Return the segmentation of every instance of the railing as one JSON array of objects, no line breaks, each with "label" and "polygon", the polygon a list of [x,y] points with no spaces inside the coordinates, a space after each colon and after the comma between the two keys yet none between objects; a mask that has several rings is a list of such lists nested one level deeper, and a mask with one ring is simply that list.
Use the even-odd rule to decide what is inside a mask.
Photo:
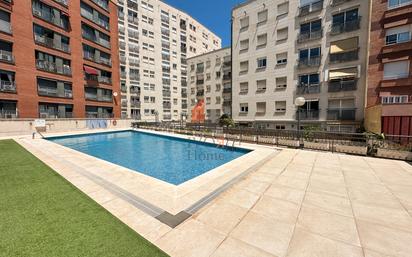
[{"label": "railing", "polygon": [[0,20],[0,31],[10,34],[12,34],[12,30],[11,23],[9,22],[5,22],[7,21]]},{"label": "railing", "polygon": [[330,81],[328,85],[328,92],[335,92],[348,91],[352,91],[357,90],[357,80],[355,79],[351,79],[353,80],[346,80]]},{"label": "railing", "polygon": [[14,119],[18,118],[18,114],[17,111],[6,110],[0,109],[0,118],[3,119]]},{"label": "railing", "polygon": [[98,82],[102,83],[111,84],[112,82],[111,78],[103,76],[99,76],[98,78]]},{"label": "railing", "polygon": [[66,65],[64,65],[61,67],[57,67],[56,63],[42,60],[36,60],[36,65],[37,69],[49,72],[51,72],[66,75],[71,76],[71,70],[70,66]]},{"label": "railing", "polygon": [[315,94],[320,93],[321,86],[318,82],[317,84],[298,84],[296,94],[300,95],[307,94]]},{"label": "railing", "polygon": [[358,49],[351,51],[347,52],[330,54],[330,58],[329,58],[331,63],[340,63],[345,62],[354,61],[359,59],[359,49]]},{"label": "railing", "polygon": [[115,116],[111,113],[106,113],[90,112],[86,112],[86,117],[89,118],[112,118]]},{"label": "railing", "polygon": [[171,103],[163,103],[163,108],[168,109],[172,108],[171,107]]},{"label": "railing", "polygon": [[345,3],[348,2],[353,1],[351,0],[332,0],[331,6],[332,5],[334,7]]},{"label": "railing", "polygon": [[299,59],[298,62],[298,68],[316,67],[320,67],[321,57],[310,57],[312,58]]},{"label": "railing", "polygon": [[317,120],[319,119],[319,115],[320,111],[318,110],[301,110],[299,111],[300,119],[303,120]]},{"label": "railing", "polygon": [[298,43],[301,43],[322,38],[323,33],[323,29],[319,29],[321,30],[308,32],[304,33],[300,33],[298,36],[298,40],[297,38]]},{"label": "railing", "polygon": [[323,0],[315,2],[313,2],[309,4],[302,6],[299,9],[299,16],[301,17],[309,14],[315,12],[319,11],[323,9]]},{"label": "railing", "polygon": [[139,101],[131,101],[130,103],[132,108],[140,108],[141,106],[141,102]]},{"label": "railing", "polygon": [[231,75],[224,75],[223,78],[223,80],[231,80]]},{"label": "railing", "polygon": [[34,16],[38,17],[47,21],[62,28],[66,30],[68,29],[68,24],[64,24],[66,23],[60,18],[58,18],[53,15],[48,11],[43,11],[42,9],[38,9],[34,4],[32,10]]},{"label": "railing", "polygon": [[348,21],[347,21],[343,23],[336,23],[332,24],[331,30],[330,34],[334,35],[341,34],[341,33],[354,31],[360,29],[360,25],[361,17],[359,16],[356,20]]},{"label": "railing", "polygon": [[93,2],[99,6],[106,10],[108,10],[108,1],[98,0],[92,0],[92,2]]},{"label": "railing", "polygon": [[59,45],[55,44],[53,39],[45,36],[37,35],[39,34],[34,34],[35,42],[46,46],[50,48],[51,48],[63,51],[68,53],[70,52],[70,48],[68,44],[64,43],[62,43]]},{"label": "railing", "polygon": [[329,108],[327,112],[327,120],[345,120],[352,121],[356,119],[356,109],[354,108],[339,108],[333,109],[335,108]]},{"label": "railing", "polygon": [[0,92],[14,93],[18,92],[17,91],[16,83],[14,82],[0,80]]},{"label": "railing", "polygon": [[113,100],[112,96],[110,95],[106,95],[98,96],[97,94],[89,93],[85,93],[85,99],[88,100],[104,102],[112,102]]},{"label": "railing", "polygon": [[42,118],[49,118],[53,119],[62,118],[71,118],[73,117],[73,113],[71,112],[64,112],[64,113],[53,111],[40,111],[39,113],[39,117]]},{"label": "railing", "polygon": [[171,92],[169,91],[163,91],[163,97],[171,97]]},{"label": "railing", "polygon": [[0,50],[0,61],[2,61],[10,63],[14,63],[14,57],[12,53],[12,52],[7,51],[3,50]]},{"label": "railing", "polygon": [[223,91],[223,93],[232,93],[232,88],[224,88]]}]

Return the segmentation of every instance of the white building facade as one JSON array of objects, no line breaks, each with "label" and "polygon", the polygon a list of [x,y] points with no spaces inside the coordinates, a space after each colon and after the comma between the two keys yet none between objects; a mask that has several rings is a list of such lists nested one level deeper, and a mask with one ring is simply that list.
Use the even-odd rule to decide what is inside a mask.
[{"label": "white building facade", "polygon": [[119,10],[119,32],[121,84],[122,90],[122,117],[151,122],[156,121],[177,121],[187,117],[188,107],[188,82],[187,58],[221,48],[221,39],[187,14],[159,0],[118,0]]},{"label": "white building facade", "polygon": [[305,97],[306,103],[300,110],[301,123],[306,126],[319,126],[329,131],[338,131],[353,132],[361,125],[364,115],[369,23],[369,1],[357,0],[300,0],[251,0],[234,8],[232,13],[233,81],[233,117],[238,123],[250,126],[279,129],[295,129],[297,125],[297,109],[293,101],[298,97]]}]

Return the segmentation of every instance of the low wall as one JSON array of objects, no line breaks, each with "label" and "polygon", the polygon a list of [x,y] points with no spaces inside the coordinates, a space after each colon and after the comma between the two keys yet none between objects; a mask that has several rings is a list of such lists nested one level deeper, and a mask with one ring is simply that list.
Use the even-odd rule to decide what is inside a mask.
[{"label": "low wall", "polygon": [[[4,137],[24,135],[28,135],[32,134],[35,130],[34,123],[34,119],[22,119],[18,120],[0,120],[0,137]],[[87,123],[88,119],[46,119],[46,133],[54,133],[63,132],[78,131],[92,129],[88,128]],[[107,120],[107,129],[124,128],[130,128],[133,120],[116,120],[117,124],[115,126],[113,123],[114,119],[96,119],[99,120]]]}]

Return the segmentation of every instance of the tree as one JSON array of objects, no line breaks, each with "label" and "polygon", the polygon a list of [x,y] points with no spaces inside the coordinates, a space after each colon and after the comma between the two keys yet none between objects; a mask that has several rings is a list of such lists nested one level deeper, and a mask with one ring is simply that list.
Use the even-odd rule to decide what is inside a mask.
[{"label": "tree", "polygon": [[219,119],[219,125],[223,127],[233,127],[235,124],[233,120],[229,115],[225,114],[223,114]]}]

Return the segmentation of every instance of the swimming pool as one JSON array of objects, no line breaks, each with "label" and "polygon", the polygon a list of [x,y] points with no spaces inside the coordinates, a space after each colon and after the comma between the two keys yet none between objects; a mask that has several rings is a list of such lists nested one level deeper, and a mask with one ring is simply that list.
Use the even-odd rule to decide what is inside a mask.
[{"label": "swimming pool", "polygon": [[194,178],[226,163],[247,154],[250,150],[238,148],[225,148],[217,147],[217,145],[172,137],[134,131],[125,131],[123,132],[118,132],[91,134],[48,138],[49,140],[59,144],[84,153],[110,162],[150,176],[174,185],[178,185]]}]

